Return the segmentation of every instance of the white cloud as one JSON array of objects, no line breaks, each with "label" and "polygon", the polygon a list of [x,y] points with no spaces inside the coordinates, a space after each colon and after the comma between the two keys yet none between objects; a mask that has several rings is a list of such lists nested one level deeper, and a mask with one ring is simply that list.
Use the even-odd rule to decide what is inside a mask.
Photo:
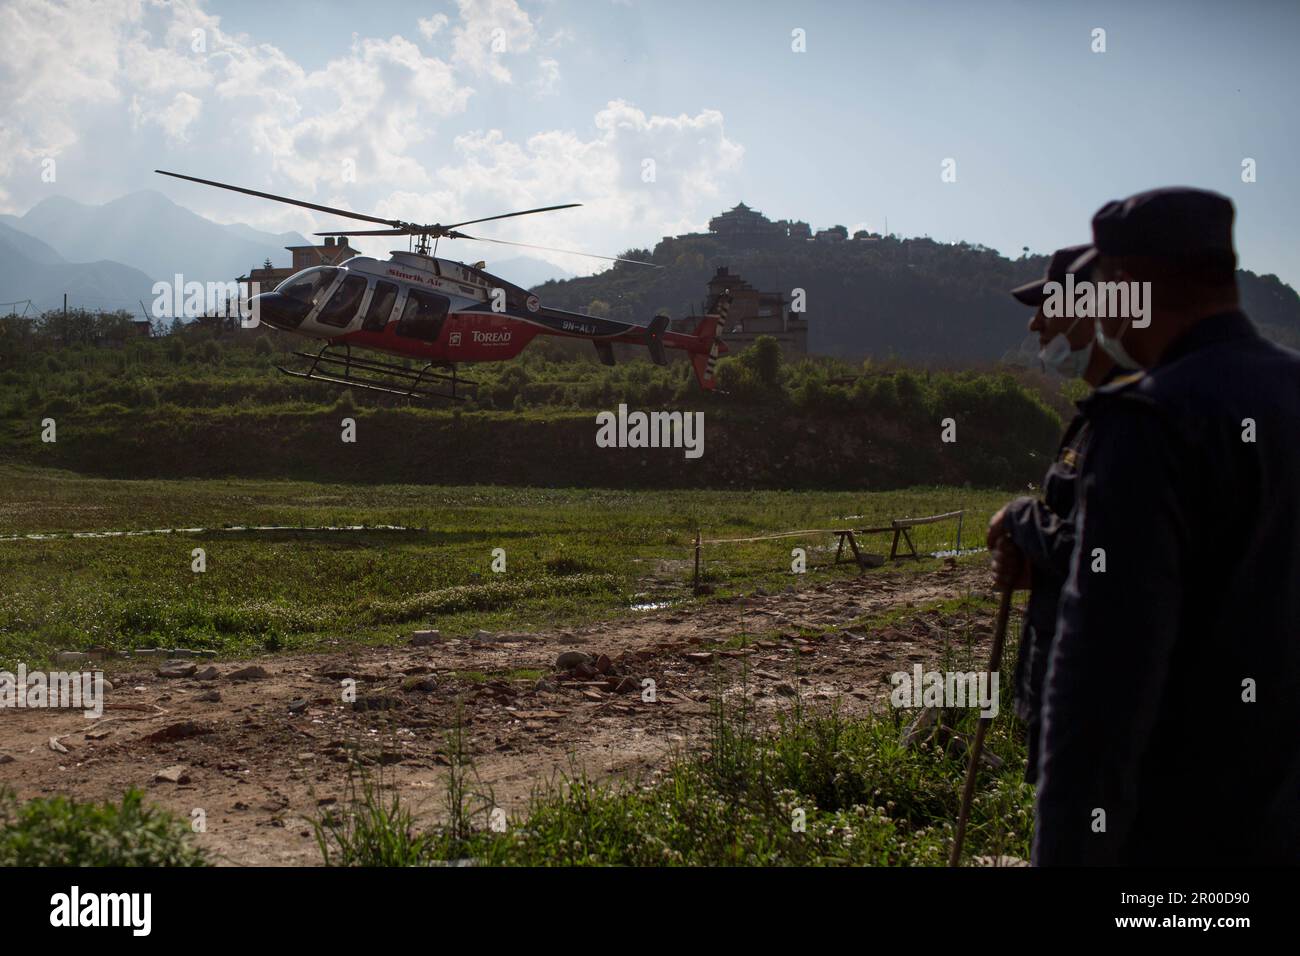
[{"label": "white cloud", "polygon": [[439,13],[427,18],[421,18],[416,21],[421,35],[430,40],[448,24],[448,18],[445,14]]},{"label": "white cloud", "polygon": [[547,57],[543,57],[538,59],[538,74],[531,85],[535,94],[543,96],[556,94],[560,76],[560,67],[557,60]]},{"label": "white cloud", "polygon": [[460,13],[460,23],[453,30],[452,63],[477,75],[485,74],[502,83],[512,83],[512,75],[502,61],[502,56],[524,53],[530,49],[536,37],[536,29],[530,17],[515,0],[457,0]]},{"label": "white cloud", "polygon": [[136,127],[151,123],[161,127],[170,142],[184,142],[188,140],[188,129],[198,119],[202,109],[202,101],[197,97],[187,92],[182,91],[177,93],[166,106],[159,108],[145,108],[138,96],[132,98],[131,111],[133,123]]},{"label": "white cloud", "polygon": [[[221,221],[238,220],[276,231],[322,231],[343,225],[338,218],[192,186],[148,182],[147,171],[157,166],[383,216],[430,222],[452,222],[537,206],[580,201],[584,208],[482,225],[482,235],[609,254],[701,225],[717,210],[727,178],[740,164],[744,149],[726,136],[722,114],[712,110],[674,116],[652,115],[618,99],[570,128],[508,134],[473,122],[474,82],[514,82],[505,64],[533,67],[527,88],[538,96],[557,90],[566,30],[539,33],[539,23],[512,0],[458,0],[459,14],[418,19],[407,38],[354,36],[342,51],[318,68],[307,68],[272,43],[225,31],[199,0],[67,0],[63,3],[5,0],[0,19],[0,210],[19,212],[56,191],[87,201],[104,201],[146,184],[165,189],[195,211]],[[473,259],[517,250],[462,243],[441,250]],[[593,260],[546,255],[575,273],[602,267]],[[59,157],[59,183],[40,182],[40,159]],[[361,247],[381,255],[392,241],[376,240]],[[655,164],[652,183],[642,177],[648,160]]]},{"label": "white cloud", "polygon": [[[632,245],[652,245],[661,236],[700,227],[716,210],[725,177],[740,166],[744,148],[726,137],[722,115],[714,110],[674,117],[648,115],[624,101],[613,101],[593,117],[594,135],[585,139],[572,132],[555,130],[537,133],[522,143],[510,140],[496,129],[457,136],[453,144],[462,161],[438,170],[436,176],[456,197],[455,210],[468,210],[472,216],[575,201],[584,203],[584,208],[483,225],[474,234],[610,255]],[[537,254],[576,273],[604,268],[595,260],[545,253]],[[647,160],[653,160],[653,182],[644,181]]]}]

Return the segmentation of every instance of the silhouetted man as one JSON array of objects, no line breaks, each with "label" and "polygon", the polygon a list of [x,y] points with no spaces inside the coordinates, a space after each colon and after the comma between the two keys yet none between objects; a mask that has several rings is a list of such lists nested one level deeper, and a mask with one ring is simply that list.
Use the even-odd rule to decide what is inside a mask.
[{"label": "silhouetted man", "polygon": [[1126,282],[1127,310],[1115,286],[1096,290],[1117,314],[1096,320],[1098,341],[1122,366],[1149,369],[1102,386],[1085,404],[1096,429],[1080,470],[1076,544],[1048,666],[1033,859],[1037,864],[1293,864],[1300,861],[1300,437],[1300,355],[1263,340],[1237,305],[1231,201],[1214,193],[1180,188],[1147,192],[1104,206],[1093,219],[1094,247],[1075,268],[1091,262],[1096,282]]},{"label": "silhouetted man", "polygon": [[[1041,699],[1049,650],[1056,626],[1059,595],[1067,575],[1074,546],[1074,518],[1078,466],[1090,441],[1091,427],[1082,409],[1071,421],[1059,445],[1057,456],[1044,477],[1040,497],[1018,497],[999,510],[990,521],[988,539],[997,586],[1031,589],[1023,625],[1015,679],[1015,704],[1017,716],[1025,723],[1028,740],[1027,782],[1036,782],[1041,724]],[[1050,303],[1049,289],[1065,285],[1070,266],[1090,247],[1081,244],[1054,252],[1044,278],[1011,290],[1017,300],[1036,309],[1027,328],[1038,336],[1043,365],[1067,378],[1081,378],[1095,388],[1112,374],[1115,364],[1103,350],[1094,347],[1094,324],[1091,319],[1072,315]],[[1074,276],[1076,281],[1089,279],[1090,266]]]}]

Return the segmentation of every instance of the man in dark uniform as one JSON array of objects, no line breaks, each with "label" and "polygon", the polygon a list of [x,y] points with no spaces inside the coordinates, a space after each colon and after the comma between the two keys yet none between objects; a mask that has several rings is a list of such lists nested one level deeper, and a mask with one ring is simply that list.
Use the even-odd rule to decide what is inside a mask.
[{"label": "man in dark uniform", "polygon": [[1033,858],[1038,865],[1289,864],[1300,862],[1300,442],[1300,355],[1265,341],[1237,305],[1231,201],[1216,194],[1181,187],[1144,193],[1104,206],[1093,219],[1095,250],[1084,255],[1098,283],[1150,283],[1149,308],[1097,319],[1097,340],[1121,365],[1148,369],[1103,386],[1084,404],[1095,430],[1079,474],[1075,547],[1047,671]]},{"label": "man in dark uniform", "polygon": [[[1027,782],[1037,780],[1037,754],[1041,725],[1041,698],[1048,653],[1055,630],[1060,590],[1067,575],[1074,544],[1073,523],[1077,469],[1091,433],[1086,416],[1079,412],[1070,423],[1044,479],[1041,497],[1022,496],[1005,505],[990,521],[987,541],[998,587],[1030,588],[1015,676],[1015,704],[1017,716],[1026,724],[1028,739]],[[1012,295],[1023,304],[1036,307],[1028,329],[1038,335],[1042,363],[1069,378],[1080,377],[1095,388],[1111,375],[1116,366],[1105,352],[1094,347],[1094,326],[1091,319],[1077,318],[1055,309],[1045,311],[1048,283],[1064,284],[1071,264],[1090,248],[1082,245],[1058,250],[1051,258],[1044,278],[1012,290]],[[1086,266],[1074,280],[1088,280],[1091,267]]]}]

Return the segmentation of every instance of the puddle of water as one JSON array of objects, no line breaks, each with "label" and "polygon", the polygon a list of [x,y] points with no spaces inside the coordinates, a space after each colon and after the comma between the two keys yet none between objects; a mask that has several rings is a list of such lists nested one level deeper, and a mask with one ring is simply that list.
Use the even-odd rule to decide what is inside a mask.
[{"label": "puddle of water", "polygon": [[963,556],[987,552],[987,547],[979,547],[975,548],[966,548],[959,550],[946,550],[931,552],[929,556],[938,558]]}]

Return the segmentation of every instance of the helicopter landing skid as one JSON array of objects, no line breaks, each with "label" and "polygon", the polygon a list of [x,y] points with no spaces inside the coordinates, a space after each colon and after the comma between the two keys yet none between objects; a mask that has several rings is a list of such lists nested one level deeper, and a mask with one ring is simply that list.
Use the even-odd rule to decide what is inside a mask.
[{"label": "helicopter landing skid", "polygon": [[[309,369],[302,371],[277,366],[278,370],[287,375],[341,386],[396,395],[407,398],[463,401],[476,396],[477,384],[457,376],[455,365],[436,366],[431,363],[418,370],[390,363],[352,356],[350,346],[344,344],[340,355],[337,346],[326,345],[317,354],[295,351],[294,355],[313,360]],[[434,371],[436,367],[450,369],[450,374]],[[458,387],[469,395],[458,394]],[[358,377],[359,372],[367,377]]]}]

